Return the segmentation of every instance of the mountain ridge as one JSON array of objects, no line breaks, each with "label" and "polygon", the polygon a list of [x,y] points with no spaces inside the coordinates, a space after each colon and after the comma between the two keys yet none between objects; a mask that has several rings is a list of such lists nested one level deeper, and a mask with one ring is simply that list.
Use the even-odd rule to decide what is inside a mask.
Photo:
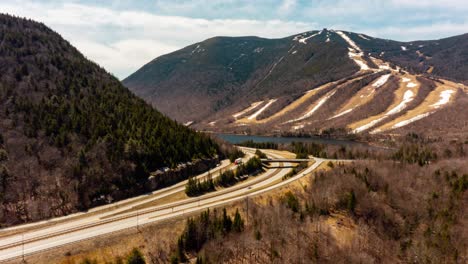
[{"label": "mountain ridge", "polygon": [[[444,78],[448,82],[457,78],[461,82],[467,82],[468,76],[463,58],[468,58],[463,51],[468,51],[467,34],[434,41],[419,41],[403,42],[374,38],[365,34],[324,29],[320,31],[310,31],[277,39],[234,37],[217,37],[188,46],[178,51],[160,57],[147,64],[123,81],[124,85],[158,109],[181,122],[189,124],[198,129],[204,129],[214,131],[248,133],[254,131],[261,133],[274,130],[285,132],[291,132],[302,126],[307,133],[322,130],[318,125],[297,124],[293,126],[286,126],[278,121],[264,124],[266,120],[270,120],[281,110],[291,108],[291,104],[299,104],[295,101],[305,94],[323,85],[345,79],[357,79],[360,75],[387,71],[401,80],[407,79],[426,78],[431,82],[438,78]],[[337,122],[326,122],[336,128],[352,131],[356,129],[351,123]],[[338,100],[337,96],[343,96],[338,91],[328,103],[351,100],[352,94],[348,94],[348,98]],[[239,120],[236,114],[246,110],[252,110],[248,118]],[[461,58],[453,61],[453,56],[442,55],[456,49]],[[334,115],[339,114],[329,112],[327,117],[319,122],[332,120]],[[162,77],[153,73],[169,68]],[[463,91],[463,85],[451,82],[451,86],[458,86]],[[401,115],[415,106],[405,107]],[[356,92],[360,91],[366,85],[356,88]],[[372,94],[375,89],[367,89]],[[257,107],[251,107],[258,103]]]}]

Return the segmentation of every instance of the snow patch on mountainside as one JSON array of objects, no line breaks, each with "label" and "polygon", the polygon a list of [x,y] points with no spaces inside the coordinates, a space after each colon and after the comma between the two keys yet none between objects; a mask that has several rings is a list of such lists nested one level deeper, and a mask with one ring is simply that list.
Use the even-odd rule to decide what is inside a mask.
[{"label": "snow patch on mountainside", "polygon": [[391,75],[392,74],[388,74],[384,75],[378,78],[377,81],[376,80],[372,86],[376,88],[378,88],[384,85],[388,80]]},{"label": "snow patch on mountainside", "polygon": [[256,53],[261,53],[262,52],[264,48],[262,47],[257,47],[256,50],[255,48],[253,52]]},{"label": "snow patch on mountainside", "polygon": [[452,95],[452,94],[456,92],[452,90],[445,90],[440,93],[440,97],[439,101],[431,105],[432,106],[430,107],[439,108],[444,105],[448,103],[449,102]]},{"label": "snow patch on mountainside", "polygon": [[278,100],[276,99],[270,99],[268,103],[256,112],[247,118],[249,120],[257,119],[255,118],[259,115],[265,110],[272,104]]},{"label": "snow patch on mountainside", "polygon": [[264,102],[265,101],[260,101],[252,103],[249,107],[243,110],[242,111],[235,114],[233,114],[233,117],[237,119],[239,117],[254,109]]},{"label": "snow patch on mountainside", "polygon": [[[433,113],[431,112],[427,113],[426,113],[418,115],[406,120],[399,122],[391,127],[394,128],[392,129],[402,127],[414,122],[421,119],[426,117]],[[376,130],[375,132],[381,132]]]},{"label": "snow patch on mountainside", "polygon": [[324,97],[308,112],[302,116],[296,119],[293,119],[286,122],[287,123],[289,123],[299,121],[307,118],[313,115],[321,106],[327,102],[329,98],[333,96],[335,94],[336,90],[335,90],[331,92],[330,92]]},{"label": "snow patch on mountainside", "polygon": [[342,116],[351,112],[355,109],[352,108],[350,109],[349,109],[335,115],[328,119],[329,120]]},{"label": "snow patch on mountainside", "polygon": [[407,85],[408,88],[412,88],[417,86],[417,84],[413,82],[409,82]]},{"label": "snow patch on mountainside", "polygon": [[406,51],[407,49],[405,46],[401,46],[402,51]]},{"label": "snow patch on mountainside", "polygon": [[338,35],[342,37],[351,47],[352,48],[349,48],[348,56],[362,69],[360,70],[368,70],[370,69],[368,65],[366,64],[364,59],[362,58],[364,54],[363,53],[359,46],[344,33],[345,32],[339,31],[335,31]]},{"label": "snow patch on mountainside", "polygon": [[[414,99],[414,95],[413,91],[409,90],[408,90],[404,93],[402,101],[396,106],[391,109],[385,113],[381,117],[374,120],[353,130],[353,133],[359,133],[366,130],[370,128],[381,121],[387,117],[398,113],[405,109],[410,102]],[[379,132],[380,131],[374,130],[373,133]]]},{"label": "snow patch on mountainside", "polygon": [[344,32],[340,31],[336,31],[336,33],[342,37],[352,48],[360,52],[362,52],[361,49],[357,46],[355,42],[348,37]]},{"label": "snow patch on mountainside", "polygon": [[360,58],[362,59],[362,57],[361,53],[356,53],[349,51],[351,52],[348,52],[349,57],[354,60],[354,61],[361,69],[362,70],[368,70],[370,69],[366,63],[362,60],[357,59]]},{"label": "snow patch on mountainside", "polygon": [[279,63],[281,63],[281,62],[284,58],[284,56],[282,56],[278,61],[274,63],[272,67],[268,73],[260,82],[262,82],[268,78]]},{"label": "snow patch on mountainside", "polygon": [[411,102],[414,98],[414,93],[411,91],[409,90],[405,92],[403,96],[403,100],[396,106],[385,114],[388,116],[389,115],[392,115],[400,112],[407,107],[407,104]]},{"label": "snow patch on mountainside", "polygon": [[366,37],[361,34],[358,35],[358,36],[363,39],[367,40],[371,40],[370,39]]},{"label": "snow patch on mountainside", "polygon": [[307,37],[299,39],[298,40],[300,43],[307,44],[307,40],[308,40],[316,36],[321,34],[322,32],[323,31],[318,31],[320,32],[311,35]]},{"label": "snow patch on mountainside", "polygon": [[368,123],[353,130],[353,133],[359,133],[366,130],[370,128],[381,121],[382,120],[387,116],[383,116]]}]

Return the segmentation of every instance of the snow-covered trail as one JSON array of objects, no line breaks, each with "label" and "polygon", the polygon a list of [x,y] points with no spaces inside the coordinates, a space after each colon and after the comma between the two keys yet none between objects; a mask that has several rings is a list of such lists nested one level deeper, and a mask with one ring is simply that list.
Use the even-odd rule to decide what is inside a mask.
[{"label": "snow-covered trail", "polygon": [[346,41],[351,48],[349,48],[348,56],[359,66],[362,71],[370,70],[370,68],[367,64],[367,63],[363,58],[364,53],[362,51],[358,45],[342,31],[335,31],[335,33],[336,33]]},{"label": "snow-covered trail", "polygon": [[[406,109],[410,103],[414,100],[419,90],[420,84],[416,80],[415,76],[406,75],[400,82],[400,86],[395,92],[395,99],[393,103],[383,112],[379,114],[354,123],[349,125],[353,132],[354,133],[359,133],[367,130],[373,127],[388,117],[399,113]],[[411,79],[407,83],[405,78],[406,78]],[[408,83],[415,84],[414,86]]]},{"label": "snow-covered trail", "polygon": [[402,127],[429,116],[447,105],[453,101],[458,88],[449,85],[440,85],[427,96],[423,102],[413,109],[409,111],[403,115],[379,127],[372,131],[372,133],[377,133],[388,130]]},{"label": "snow-covered trail", "polygon": [[319,101],[314,103],[312,108],[300,117],[298,118],[289,120],[286,122],[284,123],[290,123],[300,121],[310,117],[324,104],[335,94],[337,90],[335,89],[329,92],[321,98],[320,99]]},{"label": "snow-covered trail", "polygon": [[320,32],[310,35],[310,36],[298,39],[298,43],[299,42],[303,44],[307,44],[307,40],[308,40],[318,35],[322,34],[322,31],[318,31]]},{"label": "snow-covered trail", "polygon": [[279,118],[292,111],[296,109],[305,103],[320,91],[329,87],[334,84],[338,82],[339,81],[335,82],[327,83],[316,88],[308,91],[303,95],[279,111],[272,115],[268,117],[263,119],[257,120],[258,123],[266,123],[275,119]]},{"label": "snow-covered trail", "polygon": [[377,80],[358,91],[355,95],[348,100],[345,105],[338,110],[336,114],[328,119],[329,120],[345,115],[351,112],[358,107],[364,105],[369,102],[373,99],[375,95],[375,91],[381,87],[387,82],[391,75],[392,74],[387,74],[380,76]]},{"label": "snow-covered trail", "polygon": [[238,118],[251,111],[256,108],[264,102],[265,101],[260,101],[252,103],[249,107],[239,112],[232,115],[233,117],[237,119]]},{"label": "snow-covered trail", "polygon": [[261,108],[253,114],[246,119],[251,120],[256,120],[256,117],[262,113],[264,111],[272,104],[278,100],[276,99],[270,99],[268,103]]}]

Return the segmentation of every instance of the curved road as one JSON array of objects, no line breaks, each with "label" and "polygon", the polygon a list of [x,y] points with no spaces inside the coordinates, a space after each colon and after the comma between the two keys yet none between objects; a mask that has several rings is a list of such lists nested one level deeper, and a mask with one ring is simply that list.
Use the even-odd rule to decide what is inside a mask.
[{"label": "curved road", "polygon": [[[115,204],[94,209],[87,213],[58,218],[58,220],[47,221],[6,229],[0,231],[0,261],[9,260],[31,254],[102,235],[168,219],[182,216],[211,208],[220,206],[281,187],[310,173],[318,167],[325,160],[315,158],[316,162],[298,175],[283,181],[281,179],[289,172],[290,168],[269,169],[262,174],[228,188],[201,196],[182,200],[161,205],[152,206],[145,209],[136,210],[132,208],[185,190],[185,182],[157,191],[146,197],[134,198],[120,202],[121,207],[115,207]],[[270,157],[279,159],[284,158],[275,152],[266,150],[262,150]],[[255,149],[242,148],[247,154],[245,159],[253,155]],[[224,161],[217,170],[230,168],[228,162]],[[197,177],[204,177],[208,174],[205,173]],[[283,164],[287,167],[291,165],[288,163]]]}]

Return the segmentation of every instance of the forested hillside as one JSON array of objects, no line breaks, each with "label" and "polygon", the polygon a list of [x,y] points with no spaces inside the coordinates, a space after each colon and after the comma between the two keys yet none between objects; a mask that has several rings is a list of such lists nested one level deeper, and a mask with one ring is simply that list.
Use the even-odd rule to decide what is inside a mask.
[{"label": "forested hillside", "polygon": [[219,150],[218,145],[205,135],[197,133],[171,120],[132,94],[119,81],[97,65],[87,59],[58,34],[41,23],[0,14],[0,183],[0,224],[9,224],[46,218],[66,214],[95,205],[117,200],[146,191],[144,187],[150,172],[165,167],[175,167],[179,164],[199,159],[215,157]]}]

